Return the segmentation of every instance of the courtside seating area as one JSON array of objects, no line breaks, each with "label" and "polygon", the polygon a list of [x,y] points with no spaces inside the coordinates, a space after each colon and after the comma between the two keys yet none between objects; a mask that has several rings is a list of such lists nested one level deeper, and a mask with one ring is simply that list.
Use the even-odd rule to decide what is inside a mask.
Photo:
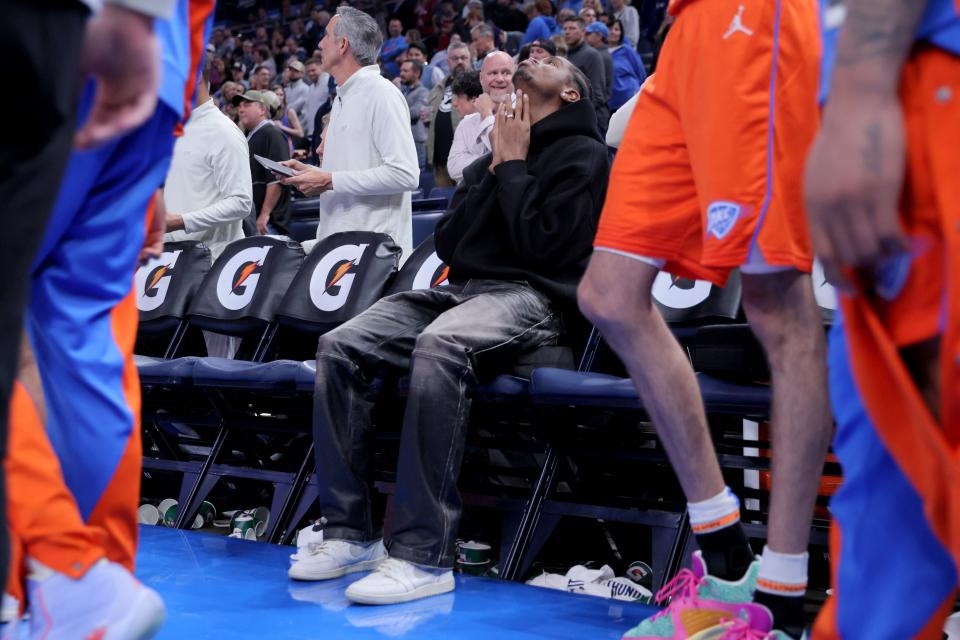
[{"label": "courtside seating area", "polygon": [[[414,223],[417,248],[400,269],[400,250],[387,235],[364,232],[338,233],[319,242],[308,255],[297,240],[271,236],[245,238],[229,245],[214,264],[206,247],[194,241],[168,243],[162,256],[139,269],[136,281],[141,318],[137,362],[143,390],[144,493],[168,498],[171,490],[181,506],[174,526],[188,528],[203,501],[244,500],[268,504],[272,516],[261,539],[288,544],[305,521],[317,515],[311,426],[316,338],[360,313],[382,296],[405,290],[445,286],[448,271],[433,249],[432,231],[451,194],[434,190],[415,201]],[[522,580],[535,560],[557,543],[554,534],[568,522],[598,522],[616,555],[615,537],[634,539],[653,568],[655,589],[680,568],[692,545],[681,492],[634,388],[595,330],[572,331],[566,343],[521,356],[516,363],[492,363],[475,395],[468,446],[461,482],[465,511],[462,527],[484,530],[488,540],[499,540],[500,577]],[[653,286],[656,303],[694,363],[727,482],[743,497],[749,534],[764,538],[769,480],[768,428],[770,395],[762,353],[743,322],[737,276],[724,288],[662,274]],[[388,504],[395,482],[396,454],[406,381],[400,376],[382,382],[382,402],[375,415],[373,478],[378,495]],[[208,357],[204,339],[231,336],[235,353],[230,357]],[[827,323],[834,303],[827,284],[816,291]],[[826,511],[819,508],[813,543],[825,545]],[[824,503],[839,469],[828,462],[824,484]],[[309,211],[310,202],[299,202],[294,211]]]}]

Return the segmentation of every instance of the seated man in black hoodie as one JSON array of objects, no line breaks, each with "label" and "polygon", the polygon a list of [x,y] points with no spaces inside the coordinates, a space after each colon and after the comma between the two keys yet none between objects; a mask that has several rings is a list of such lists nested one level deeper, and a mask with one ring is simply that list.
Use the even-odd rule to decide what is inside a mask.
[{"label": "seated man in black hoodie", "polygon": [[[314,423],[321,510],[327,524],[302,529],[288,575],[300,580],[322,580],[372,568],[376,571],[347,588],[347,598],[358,603],[385,604],[411,600],[453,590],[454,545],[461,511],[457,482],[464,450],[472,389],[477,385],[477,366],[505,360],[538,346],[555,344],[561,332],[560,310],[574,308],[577,285],[587,264],[608,178],[607,150],[597,130],[586,77],[565,59],[551,58],[543,62],[525,61],[515,73],[516,109],[502,104],[492,136],[493,152],[466,168],[464,182],[434,234],[438,253],[450,267],[448,286],[401,293],[382,299],[358,317],[320,338],[318,349]],[[409,370],[410,386],[402,430],[391,534],[385,541],[371,511],[369,476],[371,453],[367,446],[377,378],[391,370]]]}]

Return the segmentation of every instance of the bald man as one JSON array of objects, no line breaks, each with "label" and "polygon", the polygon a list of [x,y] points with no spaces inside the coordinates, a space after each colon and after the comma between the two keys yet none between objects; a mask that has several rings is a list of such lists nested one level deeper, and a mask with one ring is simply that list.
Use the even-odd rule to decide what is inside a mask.
[{"label": "bald man", "polygon": [[484,58],[480,71],[480,81],[484,92],[476,100],[477,112],[464,118],[455,131],[447,162],[447,169],[450,176],[458,184],[462,182],[464,169],[477,159],[492,151],[490,134],[494,124],[494,116],[500,104],[504,103],[513,106],[513,75],[517,68],[512,57],[500,50],[489,54]]}]

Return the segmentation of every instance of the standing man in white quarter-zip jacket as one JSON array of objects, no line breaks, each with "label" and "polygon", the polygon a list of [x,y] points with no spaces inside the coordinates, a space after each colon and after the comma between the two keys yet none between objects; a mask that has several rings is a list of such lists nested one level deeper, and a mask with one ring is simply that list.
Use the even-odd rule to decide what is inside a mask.
[{"label": "standing man in white quarter-zip jacket", "polygon": [[197,106],[192,112],[184,128],[184,134],[175,144],[172,161],[164,189],[164,200],[167,212],[165,241],[200,240],[208,246],[214,259],[218,257],[228,243],[244,237],[242,221],[250,213],[253,203],[251,174],[247,142],[239,128],[216,107],[209,94],[209,59],[204,66],[197,92]]},{"label": "standing man in white quarter-zip jacket", "polygon": [[411,191],[417,189],[419,178],[418,160],[410,126],[409,107],[399,89],[380,75],[379,67],[375,63],[383,38],[376,23],[369,15],[348,6],[340,6],[319,46],[322,51],[323,70],[332,75],[338,86],[325,139],[322,166],[318,168],[295,161],[283,163],[297,170],[297,175],[282,181],[309,196],[322,195],[317,238],[321,239],[335,232],[354,230],[374,231],[389,234],[403,250],[403,259],[412,253]]}]

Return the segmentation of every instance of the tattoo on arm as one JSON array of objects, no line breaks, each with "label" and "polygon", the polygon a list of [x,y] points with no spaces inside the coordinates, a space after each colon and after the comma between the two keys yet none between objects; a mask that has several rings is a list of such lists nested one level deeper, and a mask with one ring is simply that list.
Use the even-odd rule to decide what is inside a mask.
[{"label": "tattoo on arm", "polygon": [[[841,66],[855,65],[867,61],[880,59],[888,61],[898,66],[905,58],[913,42],[916,29],[927,3],[923,0],[850,0],[838,51],[837,64]],[[894,67],[890,73],[896,72]]]}]

